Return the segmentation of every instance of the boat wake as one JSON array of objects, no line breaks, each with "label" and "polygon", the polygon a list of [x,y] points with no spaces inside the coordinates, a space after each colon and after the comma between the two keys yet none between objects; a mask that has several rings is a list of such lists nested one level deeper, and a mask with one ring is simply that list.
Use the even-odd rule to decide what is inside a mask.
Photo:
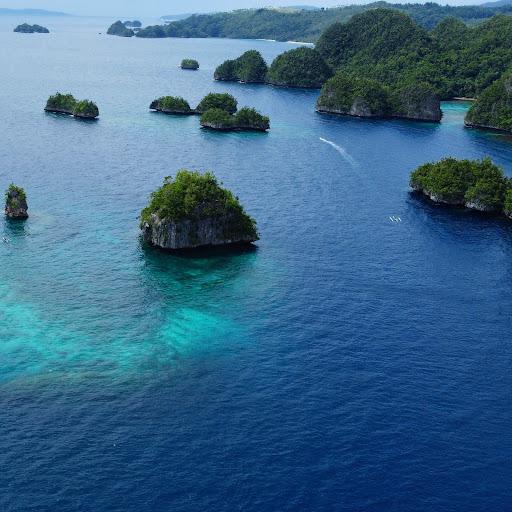
[{"label": "boat wake", "polygon": [[354,167],[358,164],[357,163],[353,157],[342,147],[329,140],[320,137],[320,141],[330,145],[338,151],[344,159]]}]

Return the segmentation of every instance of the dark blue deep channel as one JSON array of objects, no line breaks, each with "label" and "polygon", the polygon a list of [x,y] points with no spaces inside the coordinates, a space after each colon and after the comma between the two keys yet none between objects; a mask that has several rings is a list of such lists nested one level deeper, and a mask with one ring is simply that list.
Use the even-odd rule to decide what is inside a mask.
[{"label": "dark blue deep channel", "polygon": [[[489,156],[512,176],[512,140],[463,128],[464,103],[446,103],[441,125],[394,121],[365,121],[316,115],[316,92],[212,82],[213,67],[254,47],[269,59],[293,45],[260,41],[124,39],[99,35],[112,20],[40,19],[53,33],[30,36],[12,33],[13,18],[0,21],[0,190],[13,181],[27,189],[30,218],[23,224],[0,220],[0,235],[11,241],[0,245],[0,511],[229,512],[339,511],[344,512],[504,512],[512,510],[512,223],[463,211],[435,207],[410,195],[407,176],[417,165],[447,156],[478,158]],[[192,259],[167,255],[140,246],[137,218],[151,191],[181,168],[213,171],[257,219],[261,237],[255,252]],[[181,95],[195,103],[208,91],[227,91],[271,117],[269,134],[222,134],[200,131],[197,118],[176,118],[148,112],[150,100],[166,94]],[[98,123],[89,123],[43,113],[46,97],[58,90],[97,101],[102,113]],[[183,72],[176,67],[183,57],[197,58],[202,66],[199,72]]]}]

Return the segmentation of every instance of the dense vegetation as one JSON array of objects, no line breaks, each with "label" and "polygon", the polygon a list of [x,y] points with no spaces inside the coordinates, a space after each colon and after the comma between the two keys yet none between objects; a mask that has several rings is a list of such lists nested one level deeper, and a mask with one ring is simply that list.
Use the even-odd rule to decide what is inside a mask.
[{"label": "dense vegetation", "polygon": [[142,26],[142,22],[138,20],[134,20],[132,21],[125,21],[124,24],[126,27],[131,28],[141,28]]},{"label": "dense vegetation", "polygon": [[76,103],[73,113],[74,117],[91,118],[95,118],[99,116],[99,110],[96,104],[89,100],[81,100]]},{"label": "dense vegetation", "polygon": [[99,110],[96,104],[89,100],[76,100],[73,95],[57,93],[48,98],[45,110],[51,112],[56,112],[65,113],[77,117],[93,119],[99,116]]},{"label": "dense vegetation", "polygon": [[275,85],[314,88],[320,88],[324,82],[332,76],[332,71],[319,53],[314,49],[306,47],[301,47],[285,52],[280,55],[273,61],[267,74],[266,81]]},{"label": "dense vegetation", "polygon": [[168,176],[161,187],[151,195],[150,204],[141,212],[141,219],[142,223],[151,221],[151,217],[154,213],[161,219],[166,219],[172,221],[190,220],[195,221],[211,218],[216,218],[228,221],[228,229],[258,239],[255,220],[245,213],[244,209],[237,199],[229,190],[222,188],[213,174],[209,172],[202,174],[181,169],[174,179]]},{"label": "dense vegetation", "polygon": [[508,74],[495,82],[481,93],[476,101],[471,107],[466,116],[465,123],[470,126],[490,128],[512,132],[512,74]]},{"label": "dense vegetation", "polygon": [[222,37],[233,38],[290,40],[315,42],[326,28],[335,22],[346,22],[355,14],[380,7],[394,8],[407,14],[419,25],[430,30],[446,17],[452,16],[470,24],[485,20],[498,13],[512,13],[512,5],[486,7],[478,6],[443,6],[430,2],[423,4],[394,4],[382,2],[317,10],[299,10],[291,11],[272,9],[243,9],[230,12],[200,15],[194,15],[183,20],[172,22],[167,25],[148,27],[138,32],[137,37]]},{"label": "dense vegetation", "polygon": [[317,102],[317,111],[364,117],[393,117],[422,120],[437,121],[441,120],[440,100],[430,86],[418,83],[413,86],[389,87],[376,80],[340,72],[324,84]]},{"label": "dense vegetation", "polygon": [[247,83],[264,83],[268,69],[267,65],[260,52],[253,50],[249,50],[236,59],[226,61],[215,69],[214,77],[216,80],[231,81],[239,81]]},{"label": "dense vegetation", "polygon": [[210,109],[203,113],[200,120],[201,126],[214,129],[228,131],[238,130],[261,131],[267,131],[270,127],[270,122],[268,117],[262,115],[252,108],[244,107],[235,114],[233,116],[224,110],[217,108]]},{"label": "dense vegetation", "polygon": [[377,80],[387,85],[413,85],[419,82],[429,84],[443,99],[457,96],[476,96],[498,78],[512,63],[512,16],[497,16],[473,28],[464,27],[454,19],[446,20],[431,33],[416,24],[405,14],[387,9],[375,9],[355,16],[346,24],[336,23],[324,32],[317,45],[317,50],[333,68]]},{"label": "dense vegetation", "polygon": [[5,214],[11,218],[26,219],[28,216],[27,209],[28,211],[27,198],[24,189],[20,187],[13,184],[10,184],[5,194]]},{"label": "dense vegetation", "polygon": [[199,63],[197,60],[191,59],[183,59],[180,66],[182,69],[191,70],[195,70],[199,69]]},{"label": "dense vegetation", "polygon": [[180,97],[169,96],[165,96],[155,100],[151,103],[150,108],[152,110],[156,110],[165,112],[169,113],[184,114],[193,114],[194,112],[191,108],[189,104],[184,98]]},{"label": "dense vegetation", "polygon": [[132,37],[136,34],[132,29],[127,27],[122,21],[117,21],[111,25],[107,31],[107,35],[113,35],[123,37]]},{"label": "dense vegetation", "polygon": [[14,30],[14,32],[23,33],[49,33],[49,30],[45,27],[38,25],[39,24],[30,25],[26,23],[17,26]]},{"label": "dense vegetation", "polygon": [[202,99],[196,109],[196,112],[203,113],[211,109],[220,109],[225,111],[229,114],[234,114],[237,110],[237,100],[231,95],[227,93],[210,93]]},{"label": "dense vegetation", "polygon": [[480,161],[462,160],[457,160],[453,158],[447,158],[438,162],[424,164],[411,173],[411,185],[413,189],[420,191],[432,198],[436,202],[454,205],[464,205],[471,208],[483,211],[502,212],[506,213],[509,209],[511,197],[510,193],[511,183],[504,175],[502,170],[494,164],[488,158]]}]

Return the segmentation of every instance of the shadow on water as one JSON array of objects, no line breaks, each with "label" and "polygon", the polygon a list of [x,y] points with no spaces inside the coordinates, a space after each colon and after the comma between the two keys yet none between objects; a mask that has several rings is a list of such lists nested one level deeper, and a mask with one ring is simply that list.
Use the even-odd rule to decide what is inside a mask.
[{"label": "shadow on water", "polygon": [[25,237],[27,233],[26,230],[26,225],[27,219],[15,219],[7,217],[5,219],[5,232],[8,237],[13,238],[20,238]]}]

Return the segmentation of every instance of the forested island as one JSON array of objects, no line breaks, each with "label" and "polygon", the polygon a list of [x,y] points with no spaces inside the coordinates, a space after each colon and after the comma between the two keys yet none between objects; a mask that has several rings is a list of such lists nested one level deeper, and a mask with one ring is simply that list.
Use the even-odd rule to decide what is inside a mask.
[{"label": "forested island", "polygon": [[272,39],[280,41],[296,41],[315,42],[326,28],[335,22],[346,22],[354,15],[377,8],[392,8],[407,14],[419,25],[429,31],[442,20],[448,17],[454,17],[468,24],[475,24],[500,13],[507,14],[512,13],[512,4],[485,6],[457,6],[441,5],[431,2],[423,4],[395,4],[384,2],[375,2],[370,4],[311,10],[302,9],[289,10],[269,8],[257,9],[242,9],[234,11],[211,14],[193,15],[185,19],[171,22],[165,25],[150,26],[142,29],[136,37],[154,38],[177,37],[194,38],[217,37],[239,39]]},{"label": "forested island", "polygon": [[50,96],[45,107],[46,112],[70,115],[79,118],[92,120],[97,118],[99,115],[99,110],[96,104],[89,100],[76,100],[73,95],[57,93],[54,95]]},{"label": "forested island", "polygon": [[214,75],[214,80],[225,81],[237,81],[245,83],[265,83],[268,67],[260,52],[253,50],[249,50],[236,59],[232,60],[228,60],[216,68]]},{"label": "forested island", "polygon": [[221,187],[213,173],[202,174],[181,169],[174,179],[170,177],[165,179],[163,185],[151,195],[150,204],[142,211],[140,225],[144,240],[151,245],[168,250],[186,250],[209,247],[249,244],[258,240],[256,222],[247,214],[237,198],[228,190]]},{"label": "forested island", "polygon": [[180,97],[169,96],[165,96],[157,99],[153,101],[150,105],[150,110],[153,110],[159,112],[176,115],[194,115],[199,113],[192,109],[191,110],[190,104],[184,98]]},{"label": "forested island", "polygon": [[181,69],[188,70],[198,70],[200,66],[198,61],[194,59],[183,59],[180,65]]},{"label": "forested island", "polygon": [[28,218],[28,211],[27,198],[24,189],[11,183],[5,194],[5,215],[10,218],[15,219],[24,219]]},{"label": "forested island", "polygon": [[512,73],[506,73],[503,77],[484,90],[470,108],[465,119],[465,125],[469,127],[494,130],[512,133]]},{"label": "forested island", "polygon": [[25,23],[22,24],[17,26],[14,30],[14,32],[21,33],[42,33],[47,34],[51,32],[47,29],[47,28],[37,24],[32,25]]},{"label": "forested island", "polygon": [[123,37],[131,37],[135,36],[135,31],[131,28],[129,28],[126,24],[119,20],[112,24],[107,31],[107,35],[111,35]]},{"label": "forested island", "polygon": [[495,165],[487,158],[480,161],[462,160],[447,158],[438,162],[425,164],[419,167],[411,173],[410,184],[413,190],[424,195],[437,204],[452,206],[461,206],[478,211],[491,213],[502,214],[512,219],[512,181],[506,177],[501,169]]}]

